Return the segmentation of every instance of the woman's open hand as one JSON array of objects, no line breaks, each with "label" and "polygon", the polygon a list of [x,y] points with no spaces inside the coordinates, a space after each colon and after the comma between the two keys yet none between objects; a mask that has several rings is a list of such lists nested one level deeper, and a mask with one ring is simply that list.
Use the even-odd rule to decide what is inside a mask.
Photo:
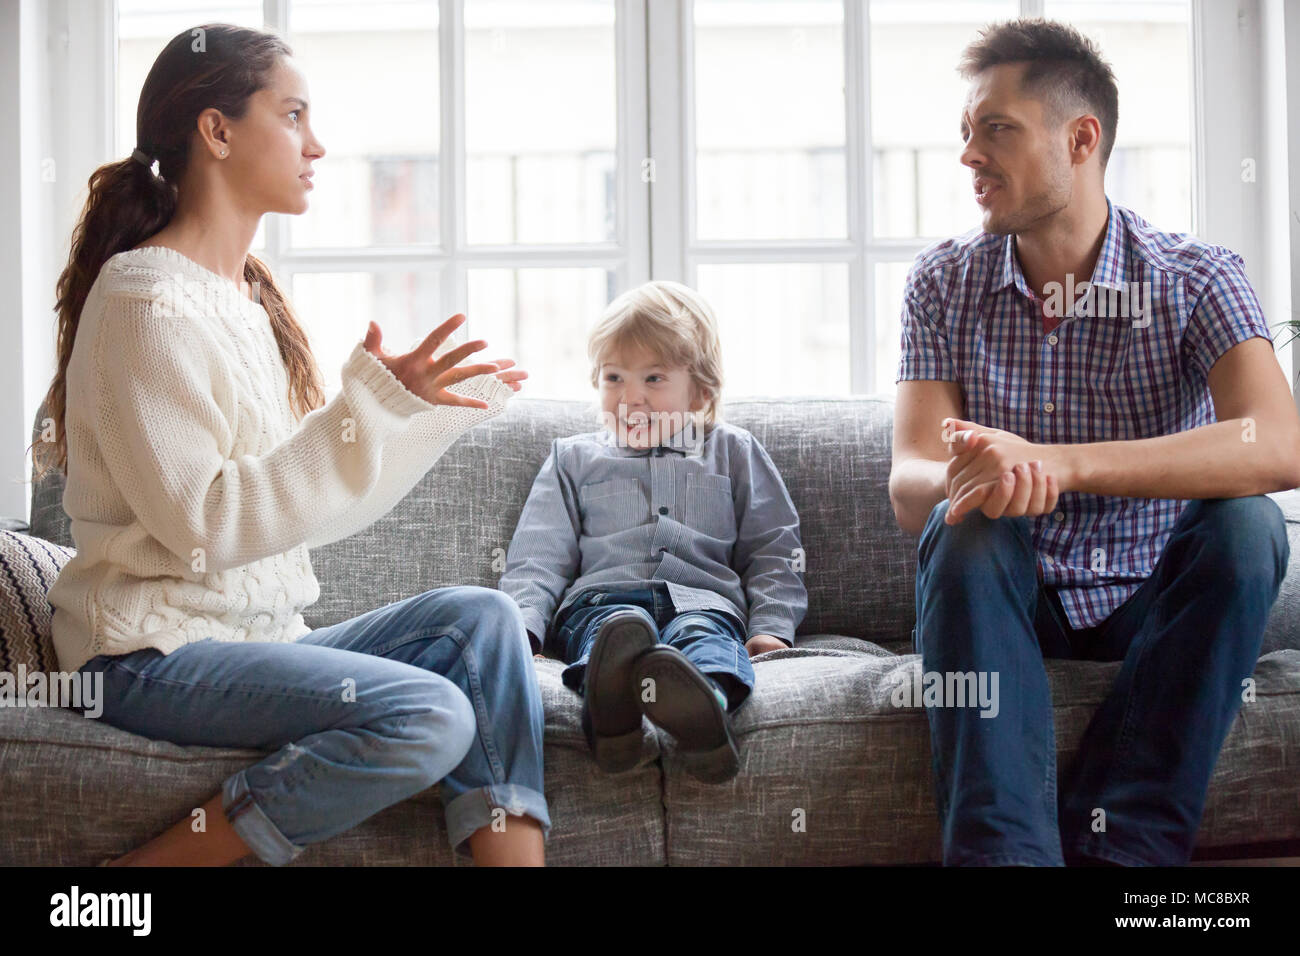
[{"label": "woman's open hand", "polygon": [[457,314],[436,328],[412,351],[399,355],[389,355],[381,349],[382,334],[377,322],[370,323],[363,345],[365,349],[379,359],[408,390],[431,404],[460,406],[485,409],[489,407],[486,402],[449,392],[448,387],[477,375],[492,374],[517,392],[528,373],[520,368],[506,371],[516,364],[512,359],[504,359],[463,366],[457,364],[473,353],[486,347],[486,340],[475,340],[459,346],[438,357],[433,354],[446,338],[467,319],[463,314]]},{"label": "woman's open hand", "polygon": [[493,360],[500,370],[496,376],[499,380],[508,385],[516,392],[521,390],[520,382],[528,377],[528,373],[522,369],[517,369],[510,371],[504,371],[516,364],[513,360],[506,358]]}]

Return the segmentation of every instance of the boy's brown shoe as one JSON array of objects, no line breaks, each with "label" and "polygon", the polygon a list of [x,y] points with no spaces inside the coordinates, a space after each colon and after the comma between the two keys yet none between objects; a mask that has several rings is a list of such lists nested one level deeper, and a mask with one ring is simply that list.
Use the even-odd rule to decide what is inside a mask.
[{"label": "boy's brown shoe", "polygon": [[667,645],[658,645],[639,656],[634,666],[633,685],[640,690],[648,679],[653,680],[653,693],[649,695],[638,692],[636,700],[646,717],[676,739],[686,772],[697,779],[709,783],[723,783],[735,777],[739,766],[739,754],[726,712],[721,705],[708,678],[677,649]]},{"label": "boy's brown shoe", "polygon": [[634,661],[658,643],[658,635],[648,615],[632,610],[620,610],[612,613],[601,622],[594,640],[586,669],[582,716],[582,726],[597,765],[606,773],[617,773],[632,769],[639,763],[642,751],[642,716],[632,678]]}]

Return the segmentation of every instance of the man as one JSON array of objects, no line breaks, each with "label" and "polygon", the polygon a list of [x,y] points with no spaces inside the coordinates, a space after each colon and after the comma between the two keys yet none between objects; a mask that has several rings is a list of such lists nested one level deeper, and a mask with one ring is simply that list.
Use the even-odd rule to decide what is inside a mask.
[{"label": "man", "polygon": [[[1300,486],[1300,422],[1242,259],[1223,247],[1160,231],[1105,197],[1103,176],[1115,136],[1118,97],[1112,72],[1091,43],[1067,25],[1021,19],[989,28],[965,52],[959,70],[971,84],[961,117],[962,163],[971,169],[984,229],[931,246],[919,255],[907,278],[890,492],[899,526],[919,536],[915,641],[925,672],[998,674],[1002,700],[991,720],[974,707],[927,706],[946,865],[1183,864],[1190,858],[1215,760],[1241,705],[1289,555],[1284,519],[1266,493]],[[1052,709],[1043,657],[1123,661],[1113,687],[1086,730],[1071,776],[1058,790]]]}]

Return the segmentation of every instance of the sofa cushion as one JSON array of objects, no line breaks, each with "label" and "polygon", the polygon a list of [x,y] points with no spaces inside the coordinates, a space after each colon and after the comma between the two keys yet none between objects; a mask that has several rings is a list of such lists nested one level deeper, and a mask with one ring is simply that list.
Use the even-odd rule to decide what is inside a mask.
[{"label": "sofa cushion", "polygon": [[[755,433],[781,472],[800,515],[810,607],[799,633],[831,632],[877,641],[905,639],[912,629],[915,546],[896,526],[888,496],[892,404],[880,399],[812,399],[737,402],[726,406],[726,419]],[[435,587],[466,583],[495,588],[504,569],[504,556],[534,478],[556,438],[593,429],[591,406],[581,402],[513,399],[504,415],[477,426],[459,440],[393,511],[351,538],[314,550],[311,557],[323,594],[306,616],[309,625],[322,626],[358,615],[372,607]],[[365,590],[354,584],[366,579]]]},{"label": "sofa cushion", "polygon": [[57,666],[57,659],[52,646],[50,625],[52,610],[46,596],[62,568],[74,553],[71,549],[55,545],[41,538],[6,530],[0,530],[0,672],[16,673],[21,665],[27,673],[54,670]]},{"label": "sofa cushion", "polygon": [[[0,708],[0,764],[4,769],[4,814],[0,834],[0,862],[9,865],[89,865],[143,843],[211,798],[225,778],[265,756],[257,750],[177,745],[148,739],[69,710]],[[664,861],[663,805],[657,736],[646,723],[643,762],[637,769],[613,777],[601,773],[591,760],[579,721],[578,697],[560,683],[560,663],[537,659],[536,667],[546,718],[544,753],[547,802],[553,825],[547,848],[548,863],[556,865],[662,865]],[[447,838],[439,790],[436,786],[384,810],[343,833],[308,848],[290,865],[465,865],[453,857]],[[265,865],[251,856],[242,865]]]},{"label": "sofa cushion", "polygon": [[[670,737],[662,742],[669,865],[899,864],[942,860],[927,717],[914,700],[895,707],[892,690],[920,670],[919,654],[892,654],[881,648],[836,636],[801,637],[793,649],[774,651],[755,660],[756,692],[735,714],[733,723],[741,753],[741,773],[727,785],[702,784],[686,774]],[[1198,836],[1197,849],[1300,839],[1300,803],[1296,798],[1295,766],[1300,765],[1300,650],[1281,650],[1262,657],[1255,670],[1256,700],[1243,705],[1216,764]],[[1110,687],[1121,664],[1050,660],[1045,663],[1052,691],[1060,779],[1066,780],[1085,728]]]}]

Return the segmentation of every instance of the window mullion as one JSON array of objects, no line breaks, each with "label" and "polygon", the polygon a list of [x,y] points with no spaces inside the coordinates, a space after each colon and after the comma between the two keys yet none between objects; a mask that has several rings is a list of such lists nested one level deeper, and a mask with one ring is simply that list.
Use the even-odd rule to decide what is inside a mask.
[{"label": "window mullion", "polygon": [[288,0],[263,0],[263,14],[265,27],[287,37],[289,22]]},{"label": "window mullion", "polygon": [[686,182],[692,174],[692,159],[686,155],[687,139],[684,135],[684,109],[688,97],[687,66],[684,47],[690,10],[687,0],[657,0],[647,4],[647,27],[649,156],[654,162],[654,177],[650,185],[650,265],[652,278],[691,282],[686,265]]},{"label": "window mullion", "polygon": [[[285,214],[273,213],[264,216],[266,250],[267,257],[270,268],[278,273],[284,264],[288,243],[287,237],[289,226]],[[265,26],[288,40],[289,32],[289,0],[263,0],[263,14]],[[292,286],[291,276],[285,276],[286,294]]]},{"label": "window mullion", "polygon": [[616,241],[625,258],[616,275],[616,284],[621,288],[636,286],[650,279],[650,235],[649,184],[643,174],[643,160],[649,157],[647,15],[646,0],[616,0],[617,137],[616,160]]},{"label": "window mullion", "polygon": [[[439,210],[441,247],[448,257],[440,275],[441,314],[448,316],[467,309],[467,279],[463,264],[459,260],[465,246],[465,133],[464,0],[440,0],[439,33],[440,101],[440,132],[439,155],[440,185]],[[462,340],[467,332],[461,331],[458,335]]]},{"label": "window mullion", "polygon": [[1209,144],[1205,136],[1205,106],[1207,95],[1204,67],[1205,53],[1203,46],[1206,25],[1203,5],[1191,0],[1189,27],[1190,60],[1193,74],[1190,81],[1191,95],[1191,126],[1192,148],[1191,165],[1192,187],[1192,231],[1196,236],[1206,237],[1206,223],[1209,201],[1206,188],[1207,180],[1206,170],[1209,157]]},{"label": "window mullion", "polygon": [[845,0],[844,18],[846,169],[847,224],[849,239],[856,249],[849,266],[849,318],[850,392],[859,393],[873,391],[874,351],[874,297],[870,293],[875,279],[868,271],[864,251],[873,227],[873,168],[871,147],[869,54],[870,33],[868,0]]}]

